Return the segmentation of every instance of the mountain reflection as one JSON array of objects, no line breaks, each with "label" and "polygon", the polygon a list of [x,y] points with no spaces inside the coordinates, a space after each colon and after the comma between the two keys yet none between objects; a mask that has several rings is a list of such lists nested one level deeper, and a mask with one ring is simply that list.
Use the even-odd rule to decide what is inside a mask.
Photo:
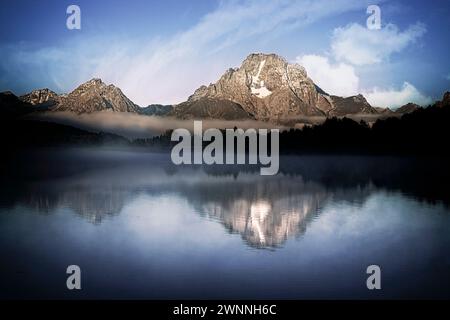
[{"label": "mountain reflection", "polygon": [[304,184],[300,176],[296,179],[284,177],[287,182],[273,181],[255,178],[252,184],[243,182],[239,183],[234,187],[241,191],[231,197],[226,194],[222,194],[224,198],[220,201],[206,201],[198,206],[209,217],[221,222],[230,233],[239,233],[248,244],[255,247],[276,247],[282,245],[288,238],[300,235],[306,228],[307,224],[314,215],[318,213],[320,206],[325,204],[330,194],[323,188],[314,184]]},{"label": "mountain reflection", "polygon": [[306,228],[306,225],[309,220],[317,211],[317,203],[315,197],[305,197],[298,203],[298,207],[290,207],[285,205],[293,199],[282,199],[278,200],[273,204],[266,200],[259,200],[252,203],[246,200],[237,200],[228,209],[215,204],[204,205],[204,211],[222,223],[231,233],[239,233],[248,244],[255,247],[276,247],[281,245],[290,237],[294,237],[301,234]]},{"label": "mountain reflection", "polygon": [[[248,245],[259,248],[279,247],[290,237],[298,237],[306,231],[309,222],[313,220],[321,211],[328,201],[348,201],[349,199],[356,204],[363,203],[372,190],[371,187],[342,190],[335,192],[328,190],[323,186],[315,183],[305,183],[300,176],[296,178],[281,176],[279,181],[266,181],[257,177],[253,183],[236,183],[235,187],[240,192],[235,192],[234,197],[222,192],[223,200],[208,201],[203,196],[203,203],[197,203],[198,209],[208,217],[221,222],[230,233],[238,233]],[[195,201],[195,197],[190,197],[191,201]]]},{"label": "mountain reflection", "polygon": [[[255,172],[242,172],[238,174],[208,173],[201,169],[183,168],[168,169],[159,166],[143,167],[133,165],[98,169],[71,176],[26,183],[26,187],[20,186],[21,192],[15,191],[16,201],[13,205],[22,205],[42,214],[50,214],[61,209],[68,209],[92,223],[99,224],[106,218],[110,218],[121,213],[125,207],[137,197],[143,195],[153,197],[171,195],[187,201],[197,213],[204,217],[221,223],[228,232],[240,235],[247,245],[257,248],[275,248],[283,245],[287,239],[298,237],[306,231],[308,225],[329,201],[350,201],[356,204],[363,203],[374,189],[370,184],[362,187],[328,188],[323,184],[311,181],[305,181],[301,175],[288,175],[282,174],[272,177],[264,177]],[[162,212],[159,214],[170,214],[170,212]]]},{"label": "mountain reflection", "polygon": [[92,223],[97,224],[101,223],[105,217],[111,217],[120,214],[128,199],[132,195],[128,192],[113,189],[107,190],[90,190],[88,186],[84,188],[78,188],[74,190],[62,190],[54,194],[46,194],[46,192],[35,192],[24,199],[22,203],[40,213],[49,214],[58,209],[63,208],[71,209],[75,213]]}]

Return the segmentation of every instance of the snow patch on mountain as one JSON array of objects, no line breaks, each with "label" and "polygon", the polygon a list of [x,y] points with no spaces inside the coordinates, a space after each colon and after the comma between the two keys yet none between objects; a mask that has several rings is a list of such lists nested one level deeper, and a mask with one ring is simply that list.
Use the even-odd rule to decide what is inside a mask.
[{"label": "snow patch on mountain", "polygon": [[261,72],[264,67],[266,60],[264,60],[260,62],[259,68],[256,76],[252,76],[252,82],[250,87],[252,94],[260,98],[264,98],[272,94],[273,93],[269,90],[268,90],[264,83],[264,80],[260,80],[260,76]]}]

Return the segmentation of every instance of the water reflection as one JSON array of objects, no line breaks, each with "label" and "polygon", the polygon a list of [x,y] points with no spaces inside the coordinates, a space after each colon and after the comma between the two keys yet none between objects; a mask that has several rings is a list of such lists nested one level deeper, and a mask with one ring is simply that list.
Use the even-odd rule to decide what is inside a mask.
[{"label": "water reflection", "polygon": [[[25,164],[18,166],[17,160],[0,178],[4,187],[0,193],[0,254],[6,263],[0,264],[0,297],[41,298],[73,298],[73,293],[64,288],[66,265],[77,263],[89,278],[79,298],[263,299],[335,298],[392,298],[449,297],[449,274],[450,222],[448,192],[449,171],[444,164],[426,162],[419,167],[413,162],[402,159],[347,157],[316,157],[282,158],[280,175],[260,177],[258,168],[210,167],[174,167],[165,156],[140,153],[94,152],[86,154],[78,150],[70,154],[54,153],[44,159],[23,157]],[[375,263],[383,266],[385,286],[379,296],[366,289],[366,266]]]},{"label": "water reflection", "polygon": [[132,165],[103,166],[68,176],[62,176],[23,182],[19,192],[14,193],[15,198],[10,206],[22,205],[42,214],[51,214],[61,209],[68,209],[92,223],[99,224],[104,220],[120,214],[124,208],[138,196],[144,194],[151,197],[158,197],[171,194],[185,200],[198,214],[221,223],[229,233],[239,234],[247,245],[257,248],[274,248],[282,246],[287,239],[298,237],[306,231],[308,225],[328,202],[350,201],[356,205],[362,204],[375,188],[369,183],[353,187],[329,188],[322,182],[306,181],[301,174],[288,174],[282,173],[274,177],[264,177],[255,172],[210,172],[201,168],[178,168],[162,165],[150,165],[146,162]]}]

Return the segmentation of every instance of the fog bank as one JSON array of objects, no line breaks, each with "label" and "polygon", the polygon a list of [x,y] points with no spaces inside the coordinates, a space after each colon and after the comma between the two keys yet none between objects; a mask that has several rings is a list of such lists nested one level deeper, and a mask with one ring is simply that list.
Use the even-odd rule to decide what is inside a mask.
[{"label": "fog bank", "polygon": [[[90,131],[99,132],[99,131],[117,134],[130,139],[143,138],[149,138],[153,136],[161,134],[170,129],[185,128],[192,131],[194,120],[182,120],[169,117],[163,117],[142,115],[129,113],[103,111],[87,114],[77,114],[70,112],[49,112],[34,114],[30,117],[34,119],[53,122],[63,124]],[[252,120],[234,121],[210,120],[203,120],[203,129],[213,128],[217,128],[221,129],[238,127],[244,129],[253,128],[282,129],[285,127],[266,122]]]}]

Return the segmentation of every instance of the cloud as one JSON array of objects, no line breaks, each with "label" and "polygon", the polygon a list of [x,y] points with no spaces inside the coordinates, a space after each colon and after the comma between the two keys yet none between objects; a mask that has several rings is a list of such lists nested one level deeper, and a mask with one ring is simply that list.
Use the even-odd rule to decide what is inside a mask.
[{"label": "cloud", "polygon": [[[193,131],[193,120],[184,120],[168,117],[149,116],[130,113],[102,111],[87,114],[77,114],[70,112],[48,112],[30,115],[28,118],[59,123],[95,132],[99,131],[117,134],[131,139],[142,138],[146,138],[161,134],[171,129],[184,128]],[[264,128],[268,129],[273,128],[273,124],[254,120],[241,120],[233,121],[211,120],[203,120],[203,129],[214,128],[229,128],[238,127],[243,129],[254,128]],[[278,126],[279,129],[283,129],[283,126]]]},{"label": "cloud", "polygon": [[355,71],[354,67],[350,65],[342,63],[331,63],[327,57],[318,55],[306,55],[297,57],[296,62],[302,65],[306,68],[309,77],[320,87],[326,92],[331,95],[350,96],[362,93],[371,105],[381,107],[397,108],[410,102],[425,106],[432,103],[432,99],[422,93],[410,83],[404,82],[401,89],[381,89],[376,87],[368,90],[360,89],[359,82],[359,78]]},{"label": "cloud", "polygon": [[333,95],[348,96],[362,93],[373,106],[388,107],[395,108],[411,102],[421,105],[429,105],[433,100],[422,93],[410,83],[404,82],[400,89],[381,89],[377,87],[369,89],[360,88],[360,81],[358,73],[363,65],[375,64],[387,60],[394,52],[399,52],[414,42],[426,32],[425,26],[418,22],[402,32],[393,24],[389,24],[380,30],[370,30],[356,23],[352,23],[345,27],[335,29],[333,35],[331,43],[331,51],[328,56],[314,55],[305,55],[297,57],[296,61],[305,67],[310,78],[320,87],[328,93]]},{"label": "cloud", "polygon": [[104,74],[109,82],[116,83],[137,100],[139,104],[152,102],[177,103],[186,99],[198,86],[215,81],[227,69],[235,63],[240,63],[243,57],[239,53],[238,44],[243,42],[257,44],[260,40],[270,38],[271,34],[294,26],[299,28],[321,19],[363,5],[354,0],[347,0],[337,4],[332,4],[328,1],[321,0],[312,2],[304,0],[282,0],[266,2],[262,6],[260,0],[240,1],[222,2],[216,10],[206,15],[196,24],[190,28],[172,37],[150,45],[143,49],[138,55],[118,57],[114,65],[122,66],[119,70],[112,68],[110,62],[97,69],[97,74]]},{"label": "cloud", "polygon": [[388,24],[379,30],[370,30],[364,26],[356,23],[350,24],[344,27],[334,29],[331,46],[332,53],[337,60],[346,61],[355,65],[366,65],[379,63],[387,59],[394,53],[398,53],[414,42],[425,34],[426,28],[424,24],[418,22],[408,27],[405,31],[400,31],[395,24]]},{"label": "cloud", "polygon": [[370,91],[363,93],[366,98],[371,105],[380,107],[384,107],[397,108],[410,102],[415,103],[419,105],[424,106],[431,104],[433,100],[429,97],[423,94],[411,84],[405,81],[402,88],[398,90],[394,89],[390,89],[386,90],[375,88]]},{"label": "cloud", "polygon": [[314,82],[316,84],[326,92],[333,95],[349,96],[358,94],[359,86],[359,78],[356,74],[353,66],[343,63],[336,63],[334,64],[330,63],[328,58],[320,55],[304,55],[296,58],[296,62],[304,66],[309,76]]},{"label": "cloud", "polygon": [[311,1],[307,0],[275,0],[262,3],[258,0],[236,1],[221,1],[216,9],[202,17],[199,21],[188,28],[165,38],[137,39],[122,39],[114,35],[104,35],[100,38],[84,36],[77,40],[71,39],[61,44],[46,48],[37,49],[16,44],[12,48],[0,50],[3,61],[0,61],[0,72],[8,75],[0,78],[0,87],[11,87],[15,81],[15,87],[31,89],[43,85],[65,91],[71,90],[82,81],[95,77],[100,77],[106,82],[116,84],[135,102],[142,106],[152,103],[177,103],[183,101],[199,86],[216,80],[230,65],[241,62],[243,56],[249,53],[247,48],[257,48],[262,40],[266,41],[273,36],[302,27],[322,19],[356,9],[365,9],[365,3],[358,0],[344,0],[337,3],[324,0]]},{"label": "cloud", "polygon": [[359,93],[363,94],[371,105],[379,107],[389,107],[394,109],[410,102],[425,106],[432,103],[432,99],[422,93],[410,83],[404,82],[402,88],[398,90],[393,88],[387,89],[381,89],[376,87],[368,90],[361,89],[359,85],[359,78],[355,71],[354,67],[350,65],[342,63],[331,63],[327,57],[316,55],[305,55],[297,57],[296,62],[302,65],[306,68],[309,77],[321,88],[330,95],[349,96],[355,95]]}]

